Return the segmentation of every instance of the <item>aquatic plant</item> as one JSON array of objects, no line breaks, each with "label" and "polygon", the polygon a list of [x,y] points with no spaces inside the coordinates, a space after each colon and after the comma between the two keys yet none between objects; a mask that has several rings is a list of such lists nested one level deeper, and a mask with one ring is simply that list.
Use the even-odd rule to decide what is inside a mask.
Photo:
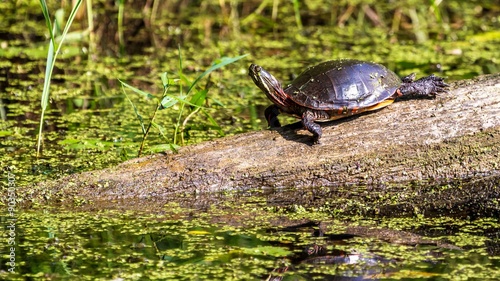
[{"label": "aquatic plant", "polygon": [[41,7],[50,36],[47,58],[46,70],[43,89],[41,99],[41,104],[42,112],[41,110],[39,129],[37,144],[37,158],[40,154],[41,144],[43,136],[42,134],[43,128],[44,114],[48,104],[50,83],[57,56],[59,53],[71,25],[82,2],[82,0],[78,0],[73,7],[73,8],[67,21],[56,48],[56,40],[54,36],[56,30],[60,30],[60,24],[62,21],[62,10],[57,10],[55,24],[53,26],[49,13],[47,4],[45,0],[40,0]]},{"label": "aquatic plant", "polygon": [[[183,69],[181,51],[179,47],[179,64],[178,79],[170,79],[167,72],[164,72],[160,75],[162,80],[163,92],[160,99],[154,95],[134,87],[120,80],[123,92],[131,104],[138,120],[139,120],[143,136],[140,147],[138,151],[138,157],[141,156],[145,142],[152,126],[156,127],[167,142],[167,145],[159,147],[161,149],[167,149],[176,151],[179,146],[178,136],[180,136],[180,144],[184,144],[183,133],[186,125],[191,118],[199,112],[203,113],[211,124],[218,132],[222,136],[223,132],[215,120],[206,110],[203,106],[207,99],[208,87],[199,90],[197,86],[200,80],[214,71],[222,67],[232,63],[246,56],[244,55],[232,58],[228,57],[224,57],[217,60],[206,70],[201,74],[191,83],[189,78],[183,74]],[[174,128],[173,136],[170,137],[166,135],[164,127],[156,122],[155,119],[158,111],[164,109],[171,108],[178,103],[180,103],[179,112]],[[146,98],[156,101],[156,105],[151,117],[147,126],[142,116],[139,112],[136,106],[128,96],[125,88],[129,89],[138,94]],[[176,95],[169,94],[169,88],[172,83],[178,83],[180,92]],[[190,107],[190,112],[186,115],[186,105]],[[187,91],[183,92],[184,86],[187,86]]]}]

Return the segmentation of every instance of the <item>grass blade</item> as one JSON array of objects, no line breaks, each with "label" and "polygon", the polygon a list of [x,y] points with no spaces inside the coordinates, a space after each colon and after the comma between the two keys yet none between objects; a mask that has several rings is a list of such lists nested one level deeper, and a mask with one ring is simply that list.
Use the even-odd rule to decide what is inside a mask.
[{"label": "grass blade", "polygon": [[[178,97],[170,95],[168,96],[167,96],[162,100],[162,104],[165,103],[169,104],[168,103],[170,99],[176,100],[176,101],[181,103],[183,105],[188,105],[192,106],[196,108],[206,108],[202,106],[200,106],[189,101],[187,101],[185,96],[183,97]],[[159,108],[162,109],[166,109],[164,108]]]},{"label": "grass blade", "polygon": [[[54,55],[54,41],[51,39],[49,43],[49,47],[48,49],[46,67],[45,76],[46,78],[51,76],[52,70],[54,66],[54,60],[55,62]],[[41,100],[41,105],[42,111],[46,111],[45,110],[47,106],[49,97],[50,79],[45,79],[44,81],[44,85]]]},{"label": "grass blade", "polygon": [[73,8],[66,24],[59,44],[56,51],[54,51],[55,45],[54,33],[53,26],[51,22],[49,13],[47,5],[45,0],[40,0],[41,9],[45,19],[51,38],[49,44],[46,69],[44,81],[44,86],[41,99],[41,103],[42,111],[40,117],[40,124],[37,145],[37,157],[39,157],[41,148],[42,136],[43,128],[43,124],[45,112],[48,103],[49,95],[49,91],[51,78],[57,56],[60,51],[63,42],[65,37],[68,32],[71,25],[82,2],[82,0],[78,0]]},{"label": "grass blade", "polygon": [[48,10],[47,4],[45,0],[40,0],[41,9],[44,16],[47,27],[47,28],[49,31],[50,37],[53,43],[54,41],[54,37],[52,24]]},{"label": "grass blade", "polygon": [[118,80],[122,85],[123,86],[131,90],[136,93],[149,99],[157,100],[155,96],[149,93],[143,91],[128,84],[119,79]]},{"label": "grass blade", "polygon": [[209,113],[204,110],[201,111],[206,115],[207,118],[213,126],[216,129],[220,136],[224,136],[225,135],[221,128]]},{"label": "grass blade", "polygon": [[190,86],[186,94],[188,94],[197,83],[200,80],[207,75],[215,70],[239,60],[247,56],[247,54],[233,58],[227,57],[225,57],[221,58],[219,62],[215,64],[210,67],[204,72],[199,76],[196,79]]},{"label": "grass blade", "polygon": [[136,106],[135,105],[126,93],[126,92],[122,83],[122,90],[124,93],[128,101],[129,101],[133,108],[137,118],[138,118],[144,136],[145,132],[146,134],[146,129],[144,124],[144,120],[142,116],[139,112]]}]

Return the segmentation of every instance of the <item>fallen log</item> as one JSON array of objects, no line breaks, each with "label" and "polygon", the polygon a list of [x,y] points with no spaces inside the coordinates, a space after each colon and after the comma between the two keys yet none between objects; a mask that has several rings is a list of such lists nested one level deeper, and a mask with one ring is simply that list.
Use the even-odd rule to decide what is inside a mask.
[{"label": "fallen log", "polygon": [[31,201],[49,197],[48,202],[74,202],[70,199],[77,197],[87,202],[100,202],[105,205],[116,207],[116,202],[129,202],[139,209],[165,204],[173,201],[195,206],[211,204],[219,199],[214,199],[214,192],[234,190],[241,191],[264,190],[270,203],[282,206],[297,204],[308,206],[332,206],[339,211],[381,215],[436,214],[454,214],[460,216],[469,216],[473,213],[492,215],[499,213],[500,174],[500,73],[454,83],[450,92],[442,94],[433,100],[426,99],[401,101],[379,111],[323,124],[322,145],[311,145],[311,135],[306,130],[294,130],[292,125],[278,129],[246,133],[181,148],[178,153],[169,152],[131,160],[112,168],[69,176],[57,181],[37,184]]}]

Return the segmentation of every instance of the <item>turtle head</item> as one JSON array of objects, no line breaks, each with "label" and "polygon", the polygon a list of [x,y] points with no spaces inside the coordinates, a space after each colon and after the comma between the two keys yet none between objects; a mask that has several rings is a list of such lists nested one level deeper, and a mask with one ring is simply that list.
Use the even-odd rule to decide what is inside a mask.
[{"label": "turtle head", "polygon": [[270,99],[276,104],[282,106],[286,106],[285,100],[287,99],[287,94],[284,92],[280,82],[272,75],[261,67],[260,65],[251,64],[249,68],[249,74],[254,82],[266,95]]}]

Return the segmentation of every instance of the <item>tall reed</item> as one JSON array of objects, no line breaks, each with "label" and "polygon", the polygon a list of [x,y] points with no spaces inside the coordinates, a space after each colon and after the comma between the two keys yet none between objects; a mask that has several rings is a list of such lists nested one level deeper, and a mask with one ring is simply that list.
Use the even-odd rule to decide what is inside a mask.
[{"label": "tall reed", "polygon": [[78,0],[75,4],[72,9],[69,17],[66,23],[63,31],[56,48],[56,39],[54,35],[54,32],[57,26],[52,24],[47,4],[45,0],[40,0],[41,7],[50,36],[50,39],[48,48],[47,61],[44,80],[44,84],[41,99],[41,112],[38,136],[37,145],[37,157],[41,156],[40,155],[41,145],[43,137],[43,123],[46,109],[48,104],[50,84],[52,75],[56,60],[71,25],[82,2],[82,0]]}]

